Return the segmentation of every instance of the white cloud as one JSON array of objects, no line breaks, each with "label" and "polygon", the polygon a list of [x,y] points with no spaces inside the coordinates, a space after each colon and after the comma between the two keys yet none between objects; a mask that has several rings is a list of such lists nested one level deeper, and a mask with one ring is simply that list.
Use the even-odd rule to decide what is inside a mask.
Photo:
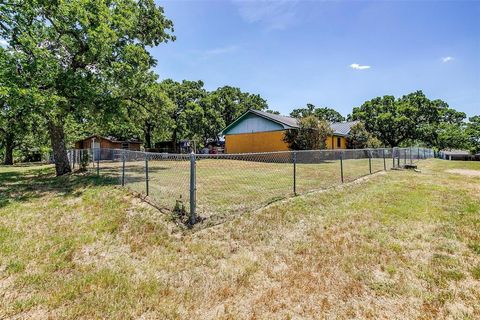
[{"label": "white cloud", "polygon": [[8,46],[8,42],[6,40],[2,39],[0,39],[0,46],[2,47],[6,47]]},{"label": "white cloud", "polygon": [[441,59],[443,63],[446,63],[450,61],[454,60],[454,58],[450,56],[446,56],[448,57],[442,57]]},{"label": "white cloud", "polygon": [[286,0],[276,1],[267,1],[234,1],[238,8],[240,16],[248,23],[256,23],[258,22],[264,24],[269,30],[281,30],[286,28],[296,21],[296,13],[295,6],[297,5],[297,1],[290,1]]},{"label": "white cloud", "polygon": [[367,65],[362,65],[355,63],[354,63],[350,65],[350,68],[357,70],[362,70],[369,69],[372,67]]}]

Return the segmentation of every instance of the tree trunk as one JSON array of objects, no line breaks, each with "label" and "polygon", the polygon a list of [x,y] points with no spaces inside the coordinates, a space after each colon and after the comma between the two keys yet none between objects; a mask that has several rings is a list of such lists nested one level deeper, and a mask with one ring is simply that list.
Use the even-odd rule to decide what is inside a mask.
[{"label": "tree trunk", "polygon": [[173,129],[172,135],[172,139],[174,146],[174,153],[177,153],[178,152],[177,147],[177,129],[175,129],[177,128]]},{"label": "tree trunk", "polygon": [[5,150],[4,165],[13,165],[13,157],[14,143],[14,139],[13,134],[9,133],[7,133],[5,139]]},{"label": "tree trunk", "polygon": [[63,125],[61,121],[58,121],[59,124],[49,120],[49,130],[52,148],[54,157],[56,173],[57,177],[71,172],[71,168],[69,162],[67,151],[65,143],[65,137]]},{"label": "tree trunk", "polygon": [[152,139],[152,133],[151,135],[152,128],[151,124],[147,121],[145,123],[144,133],[145,137],[145,148],[149,149],[152,148],[151,137]]}]

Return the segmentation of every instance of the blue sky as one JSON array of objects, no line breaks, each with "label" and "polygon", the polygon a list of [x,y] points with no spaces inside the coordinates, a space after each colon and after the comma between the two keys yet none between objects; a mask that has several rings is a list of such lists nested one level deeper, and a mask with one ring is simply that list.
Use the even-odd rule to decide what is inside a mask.
[{"label": "blue sky", "polygon": [[158,1],[174,24],[177,40],[150,50],[159,63],[156,69],[161,78],[203,80],[207,89],[212,90],[224,85],[240,87],[244,91],[259,94],[268,101],[270,108],[285,114],[308,103],[331,107],[345,115],[368,99],[387,94],[398,96],[417,90],[423,90],[429,98],[441,98],[458,110],[466,112],[469,116],[480,113],[480,2],[367,2],[363,1],[345,2],[289,1],[267,2],[213,1]]}]

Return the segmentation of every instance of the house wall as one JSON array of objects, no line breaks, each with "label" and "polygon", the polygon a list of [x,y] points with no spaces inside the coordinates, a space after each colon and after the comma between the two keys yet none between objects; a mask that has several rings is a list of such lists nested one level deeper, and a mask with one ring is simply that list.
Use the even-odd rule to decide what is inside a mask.
[{"label": "house wall", "polygon": [[[326,148],[329,149],[346,149],[347,147],[347,142],[346,137],[334,136],[328,136],[326,140]],[[337,141],[338,137],[340,140],[340,147],[337,147]]]},{"label": "house wall", "polygon": [[262,152],[285,151],[289,151],[288,145],[283,141],[285,130],[279,131],[259,132],[253,133],[231,134],[225,135],[225,153],[247,153]]},{"label": "house wall", "polygon": [[[288,144],[283,141],[285,130],[279,131],[264,132],[235,134],[230,134],[225,136],[225,153],[249,153],[262,152],[289,151]],[[327,149],[346,149],[346,137],[329,136],[327,139],[326,144]],[[337,148],[337,138],[340,138],[341,147]]]},{"label": "house wall", "polygon": [[[105,149],[122,149],[122,143],[120,142],[113,142],[106,139],[101,138],[97,138],[95,139],[96,143],[100,139],[100,148]],[[88,149],[92,148],[92,138],[88,139],[82,140],[81,141],[77,141],[75,144],[75,148],[80,149]],[[141,144],[139,143],[129,143],[128,150],[137,151],[141,150],[140,149]]]}]

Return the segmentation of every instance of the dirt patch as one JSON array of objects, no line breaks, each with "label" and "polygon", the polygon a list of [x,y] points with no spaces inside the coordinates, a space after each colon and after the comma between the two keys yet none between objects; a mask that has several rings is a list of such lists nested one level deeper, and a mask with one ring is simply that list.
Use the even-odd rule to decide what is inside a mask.
[{"label": "dirt patch", "polygon": [[467,176],[476,177],[480,177],[480,170],[459,169],[449,169],[451,170],[446,170],[447,173],[457,174]]}]

